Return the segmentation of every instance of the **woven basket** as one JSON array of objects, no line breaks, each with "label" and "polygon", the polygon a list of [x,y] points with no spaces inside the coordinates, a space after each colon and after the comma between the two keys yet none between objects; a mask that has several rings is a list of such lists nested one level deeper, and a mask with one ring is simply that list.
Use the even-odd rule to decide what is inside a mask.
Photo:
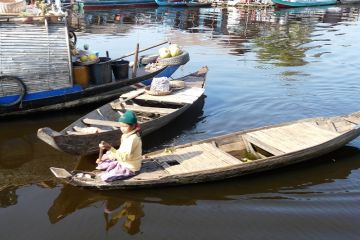
[{"label": "woven basket", "polygon": [[167,58],[158,58],[158,63],[160,63],[162,65],[169,66],[178,65],[182,65],[186,63],[190,60],[189,53],[185,51],[182,51],[184,52],[180,55],[175,57]]},{"label": "woven basket", "polygon": [[8,1],[10,0],[6,0],[1,2],[0,3],[0,12],[1,14],[12,13],[18,13],[24,11],[26,7],[26,1],[24,0],[14,0]]},{"label": "woven basket", "polygon": [[154,91],[150,90],[150,89],[149,85],[148,87],[145,87],[145,92],[150,95],[157,96],[163,96],[168,95],[172,93],[172,92],[171,88],[170,91],[162,92],[158,91]]},{"label": "woven basket", "polygon": [[155,63],[157,59],[160,56],[158,55],[144,55],[146,56],[142,56],[140,59],[140,63],[144,65],[146,65],[150,63]]}]

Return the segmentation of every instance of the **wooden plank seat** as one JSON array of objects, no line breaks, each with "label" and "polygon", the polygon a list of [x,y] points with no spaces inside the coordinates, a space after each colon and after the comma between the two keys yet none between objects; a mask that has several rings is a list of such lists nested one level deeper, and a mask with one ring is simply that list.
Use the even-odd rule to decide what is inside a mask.
[{"label": "wooden plank seat", "polygon": [[122,106],[113,106],[113,110],[114,109],[118,110],[125,109],[137,112],[148,113],[158,113],[164,115],[169,114],[176,111],[178,109],[167,108],[151,107],[136,105],[125,105],[125,104]]},{"label": "wooden plank seat", "polygon": [[121,124],[118,122],[105,120],[93,119],[85,118],[81,121],[84,123],[89,125],[106,126],[113,127],[114,129],[115,130],[121,127]]},{"label": "wooden plank seat", "polygon": [[177,149],[173,152],[169,154],[164,152],[157,155],[152,158],[159,163],[169,174],[177,174],[194,172],[207,170],[230,166],[243,163],[240,160],[234,157],[209,143],[204,143],[186,147]]},{"label": "wooden plank seat", "polygon": [[146,93],[136,97],[136,99],[148,101],[153,101],[166,103],[179,104],[179,105],[190,104],[194,103],[204,92],[204,88],[184,88],[186,89],[179,90],[171,93],[171,94],[163,96],[154,96]]},{"label": "wooden plank seat", "polygon": [[308,148],[322,143],[332,139],[341,134],[336,132],[335,132],[321,128],[309,122],[303,123],[296,123],[289,125],[275,128],[265,129],[247,133],[245,134],[244,138],[252,144],[274,155],[279,155]]}]

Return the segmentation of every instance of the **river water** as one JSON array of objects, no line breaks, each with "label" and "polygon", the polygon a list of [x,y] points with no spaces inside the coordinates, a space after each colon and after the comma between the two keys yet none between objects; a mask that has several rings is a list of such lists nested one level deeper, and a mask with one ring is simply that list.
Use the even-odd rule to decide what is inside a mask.
[{"label": "river water", "polygon": [[[95,156],[82,158],[61,153],[51,148],[36,138],[36,129],[46,126],[59,130],[92,109],[88,108],[0,121],[0,239],[163,239],[360,239],[360,139],[355,140],[340,150],[307,163],[265,173],[220,182],[170,188],[124,191],[101,192],[82,190],[57,182],[47,169],[51,166],[85,169],[91,168]],[[210,8],[194,9],[183,9],[159,8],[102,12],[88,12],[77,22],[82,31],[78,36],[78,45],[89,44],[90,50],[97,51],[103,56],[108,49],[111,57],[118,57],[134,50],[136,43],[140,41],[140,48],[168,39],[181,45],[190,53],[191,61],[179,70],[175,76],[187,74],[206,64],[209,68],[205,99],[172,124],[144,139],[144,151],[205,138],[234,131],[309,117],[339,115],[359,111],[360,96],[359,73],[360,6],[335,6],[330,7],[294,9],[278,11],[271,9]]]}]

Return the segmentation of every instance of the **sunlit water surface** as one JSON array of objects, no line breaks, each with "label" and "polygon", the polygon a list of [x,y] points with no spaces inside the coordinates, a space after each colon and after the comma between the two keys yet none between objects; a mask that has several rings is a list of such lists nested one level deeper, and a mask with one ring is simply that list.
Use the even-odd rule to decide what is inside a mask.
[{"label": "sunlit water surface", "polygon": [[[128,191],[98,192],[78,189],[55,181],[48,170],[50,166],[85,169],[92,167],[91,163],[96,156],[82,158],[57,152],[36,138],[36,129],[46,126],[59,130],[92,109],[91,108],[0,121],[0,239],[192,239],[360,239],[360,140],[355,140],[341,150],[308,163],[266,173],[221,182],[169,188]],[[138,41],[141,49],[167,39],[180,44],[190,53],[191,61],[174,75],[179,76],[192,72],[206,64],[210,70],[206,81],[206,99],[164,129],[144,139],[145,151],[206,138],[239,130],[309,117],[339,115],[359,111],[360,96],[359,75],[360,60],[359,56],[360,23],[358,6],[343,6],[282,10],[283,11],[227,8],[177,9],[161,8],[103,12],[89,12],[77,23],[84,31],[78,34],[78,45],[89,44],[91,50],[104,55],[106,50],[114,58],[133,51]]]}]

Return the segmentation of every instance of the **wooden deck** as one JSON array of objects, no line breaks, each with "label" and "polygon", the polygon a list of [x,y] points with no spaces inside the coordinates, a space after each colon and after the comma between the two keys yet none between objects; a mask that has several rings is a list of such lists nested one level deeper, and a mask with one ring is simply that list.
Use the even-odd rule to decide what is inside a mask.
[{"label": "wooden deck", "polygon": [[248,133],[244,137],[245,140],[254,145],[274,155],[279,155],[288,153],[304,149],[323,143],[336,137],[341,134],[334,131],[326,130],[314,124],[307,122],[300,123],[296,123],[289,125],[275,128],[265,129]]},{"label": "wooden deck", "polygon": [[[136,97],[135,99],[149,101],[153,101],[166,103],[182,105],[187,104],[191,104],[195,102],[204,92],[204,88],[195,87],[194,84],[190,84],[185,87],[185,88],[180,90],[176,90],[170,94],[169,95],[161,96],[155,96],[145,93],[141,95]],[[140,90],[135,90],[121,96],[121,98],[129,98],[133,96]]]},{"label": "wooden deck", "polygon": [[189,173],[194,172],[214,169],[241,164],[241,161],[211,144],[207,143],[203,143],[201,144],[177,149],[172,153],[162,153],[153,157],[153,159],[161,165],[165,170],[167,172],[172,175],[177,174]]}]

